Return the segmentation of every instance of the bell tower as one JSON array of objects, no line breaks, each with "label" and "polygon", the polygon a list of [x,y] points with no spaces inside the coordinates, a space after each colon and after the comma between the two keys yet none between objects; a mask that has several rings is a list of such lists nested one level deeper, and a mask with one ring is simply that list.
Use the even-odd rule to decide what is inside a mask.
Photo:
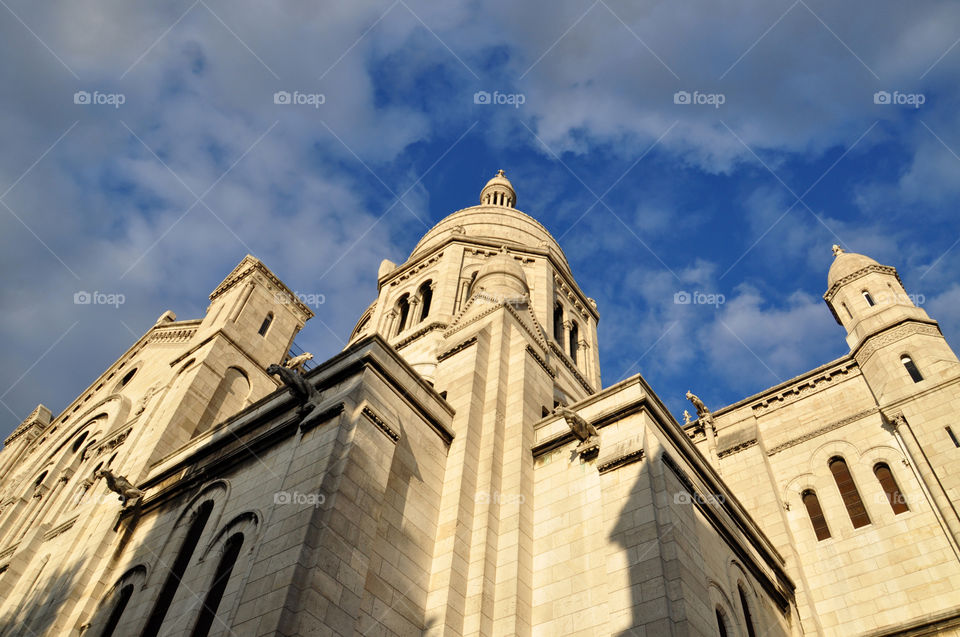
[{"label": "bell tower", "polygon": [[456,409],[453,425],[456,434],[447,458],[427,605],[428,634],[530,635],[532,610],[533,462],[534,425],[560,405],[572,405],[601,389],[596,326],[599,318],[595,303],[580,291],[559,244],[538,221],[515,208],[517,193],[502,169],[482,188],[479,204],[450,214],[428,232],[401,266],[385,260],[379,269],[378,298],[359,320],[351,341],[375,332],[380,334]]},{"label": "bell tower", "polygon": [[881,407],[906,398],[960,373],[960,362],[941,334],[938,323],[914,303],[914,298],[907,293],[894,267],[880,264],[870,257],[846,251],[835,245],[833,249],[835,257],[828,274],[828,290],[823,296],[837,320],[847,331],[846,340],[877,400]]}]

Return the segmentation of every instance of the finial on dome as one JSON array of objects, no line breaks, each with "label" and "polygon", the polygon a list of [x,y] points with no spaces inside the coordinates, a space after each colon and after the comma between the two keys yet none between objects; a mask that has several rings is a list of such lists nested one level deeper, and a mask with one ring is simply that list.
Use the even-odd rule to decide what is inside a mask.
[{"label": "finial on dome", "polygon": [[494,177],[487,182],[480,195],[480,203],[483,205],[488,205],[514,208],[516,201],[516,193],[510,181],[506,178],[504,170],[500,169]]},{"label": "finial on dome", "polygon": [[835,257],[840,255],[846,252],[843,248],[836,244],[835,243],[832,247],[833,254]]}]

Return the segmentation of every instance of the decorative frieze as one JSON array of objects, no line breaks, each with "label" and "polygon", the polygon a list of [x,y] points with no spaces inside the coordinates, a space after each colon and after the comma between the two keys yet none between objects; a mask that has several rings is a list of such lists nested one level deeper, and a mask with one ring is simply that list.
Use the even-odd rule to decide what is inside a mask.
[{"label": "decorative frieze", "polygon": [[862,366],[878,349],[913,335],[942,336],[937,325],[908,321],[867,339],[854,355],[857,361]]},{"label": "decorative frieze", "polygon": [[853,281],[872,272],[892,275],[903,285],[895,268],[891,266],[877,264],[873,264],[864,267],[836,281],[823,296],[824,300],[830,303],[840,288]]},{"label": "decorative frieze", "polygon": [[365,416],[379,429],[389,438],[395,443],[400,439],[400,434],[392,428],[378,415],[368,406],[364,406],[361,413]]},{"label": "decorative frieze", "polygon": [[441,252],[435,254],[429,258],[414,265],[393,279],[389,284],[392,288],[409,279],[433,264],[439,261],[443,254],[442,250]]},{"label": "decorative frieze", "polygon": [[753,439],[741,443],[729,448],[724,450],[718,451],[718,458],[723,458],[753,446],[757,444],[757,439]]},{"label": "decorative frieze", "polygon": [[154,329],[148,339],[148,342],[155,343],[183,343],[188,342],[197,332],[197,327],[187,328],[179,327],[173,328],[159,327]]},{"label": "decorative frieze", "polygon": [[874,407],[833,422],[825,426],[771,448],[767,450],[767,455],[771,456],[779,452],[797,445],[812,439],[865,417],[878,412],[878,408]]}]

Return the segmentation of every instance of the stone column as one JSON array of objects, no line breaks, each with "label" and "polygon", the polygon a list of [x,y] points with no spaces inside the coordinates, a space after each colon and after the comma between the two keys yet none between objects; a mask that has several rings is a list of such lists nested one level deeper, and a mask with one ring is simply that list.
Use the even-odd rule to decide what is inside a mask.
[{"label": "stone column", "polygon": [[960,561],[960,519],[943,486],[928,460],[911,427],[902,413],[898,412],[885,416],[887,422],[885,426],[893,431],[929,500],[934,511],[956,556]]}]

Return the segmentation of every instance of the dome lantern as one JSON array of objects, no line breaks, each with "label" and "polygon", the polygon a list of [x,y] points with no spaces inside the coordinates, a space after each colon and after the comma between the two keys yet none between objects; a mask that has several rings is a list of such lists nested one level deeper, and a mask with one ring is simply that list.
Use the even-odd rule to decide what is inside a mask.
[{"label": "dome lantern", "polygon": [[502,169],[498,171],[497,175],[490,179],[480,193],[480,201],[481,205],[488,205],[514,208],[516,204],[516,193],[510,181],[506,178]]}]

